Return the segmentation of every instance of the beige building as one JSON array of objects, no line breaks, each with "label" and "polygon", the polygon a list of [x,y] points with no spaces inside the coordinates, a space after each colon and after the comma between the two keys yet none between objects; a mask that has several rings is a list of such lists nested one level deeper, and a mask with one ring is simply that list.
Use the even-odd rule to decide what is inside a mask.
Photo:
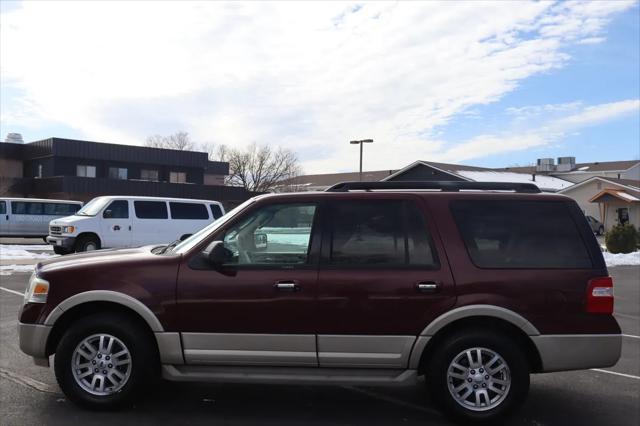
[{"label": "beige building", "polygon": [[586,215],[591,216],[602,222],[606,231],[620,223],[630,223],[640,228],[640,180],[634,179],[621,179],[595,176],[558,192],[574,199]]}]

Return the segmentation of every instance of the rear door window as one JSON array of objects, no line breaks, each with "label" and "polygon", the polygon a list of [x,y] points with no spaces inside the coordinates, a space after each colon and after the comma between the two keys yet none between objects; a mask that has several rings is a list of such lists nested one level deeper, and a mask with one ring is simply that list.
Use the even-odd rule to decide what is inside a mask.
[{"label": "rear door window", "polygon": [[465,201],[454,201],[451,206],[454,218],[473,263],[480,268],[521,269],[544,269],[548,268],[569,269],[592,268],[592,262],[579,230],[566,203],[506,200],[502,201]]},{"label": "rear door window", "polygon": [[220,206],[216,204],[210,204],[210,208],[214,219],[218,219],[218,218],[223,216],[223,214],[222,210]]},{"label": "rear door window", "polygon": [[136,217],[142,219],[167,219],[168,217],[166,202],[156,201],[134,201],[134,205]]},{"label": "rear door window", "polygon": [[438,263],[422,212],[418,208],[413,202],[401,200],[373,200],[369,201],[344,201],[333,203],[330,209],[330,222],[331,226],[329,254],[329,265],[348,267],[371,266],[405,267],[409,265],[419,265],[430,268],[436,268]]},{"label": "rear door window", "polygon": [[205,219],[209,219],[209,215],[206,208],[205,204],[194,203],[170,202],[169,205],[170,205],[171,215],[172,219],[197,219],[201,220]]}]

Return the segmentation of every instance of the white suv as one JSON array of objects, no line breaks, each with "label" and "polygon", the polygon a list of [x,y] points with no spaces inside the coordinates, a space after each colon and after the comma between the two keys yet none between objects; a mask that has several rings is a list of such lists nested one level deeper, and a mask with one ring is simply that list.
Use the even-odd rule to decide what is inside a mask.
[{"label": "white suv", "polygon": [[187,237],[225,214],[222,204],[216,201],[169,198],[123,196],[101,196],[93,199],[72,216],[52,220],[49,225],[49,235],[46,239],[57,254],[88,251],[104,248],[118,248],[167,243]]}]

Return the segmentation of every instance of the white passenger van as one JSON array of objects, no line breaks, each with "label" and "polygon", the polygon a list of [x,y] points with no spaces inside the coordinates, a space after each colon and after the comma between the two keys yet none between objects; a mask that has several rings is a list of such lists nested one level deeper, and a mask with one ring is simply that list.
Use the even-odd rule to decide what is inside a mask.
[{"label": "white passenger van", "polygon": [[0,198],[0,237],[13,237],[28,238],[33,237],[44,238],[48,235],[49,229],[49,222],[54,219],[71,215],[75,213],[82,207],[82,203],[78,201],[25,198]]},{"label": "white passenger van", "polygon": [[51,221],[47,242],[53,246],[56,253],[61,254],[94,250],[104,248],[114,248],[133,247],[154,244],[166,244],[187,237],[225,214],[222,204],[216,201],[203,200],[127,196],[101,196],[93,199],[74,215]]}]

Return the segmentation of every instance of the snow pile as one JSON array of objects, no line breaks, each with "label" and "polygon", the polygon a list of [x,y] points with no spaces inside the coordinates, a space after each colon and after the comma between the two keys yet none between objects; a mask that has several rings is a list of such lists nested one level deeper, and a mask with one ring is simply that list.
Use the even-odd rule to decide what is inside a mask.
[{"label": "snow pile", "polygon": [[625,254],[621,253],[613,254],[614,253],[604,252],[603,255],[607,266],[635,265],[640,265],[640,251],[636,251],[634,252]]},{"label": "snow pile", "polygon": [[53,256],[52,252],[52,247],[48,245],[12,245],[0,244],[0,260],[13,259],[36,259],[47,258]]},{"label": "snow pile", "polygon": [[0,268],[0,276],[6,276],[16,272],[32,272],[34,269],[34,265],[1,265]]}]

